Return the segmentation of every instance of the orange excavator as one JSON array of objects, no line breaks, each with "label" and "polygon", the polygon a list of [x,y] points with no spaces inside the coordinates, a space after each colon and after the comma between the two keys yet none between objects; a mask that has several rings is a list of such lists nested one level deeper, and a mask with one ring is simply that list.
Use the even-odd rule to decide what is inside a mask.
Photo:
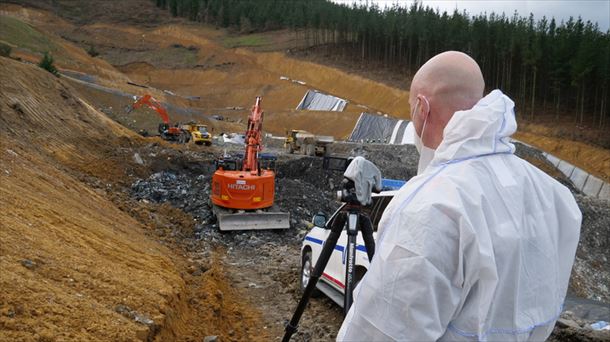
[{"label": "orange excavator", "polygon": [[135,101],[130,108],[129,112],[141,108],[142,106],[146,106],[159,114],[163,122],[159,124],[158,129],[160,135],[164,140],[173,141],[177,141],[180,143],[188,143],[191,135],[189,131],[176,126],[171,126],[169,116],[165,109],[155,98],[148,94],[138,98],[134,96]]},{"label": "orange excavator", "polygon": [[275,161],[275,157],[262,155],[262,134],[263,112],[261,108],[261,97],[257,97],[248,119],[248,125],[245,137],[245,152],[242,158],[234,158],[227,156],[217,160],[217,169],[212,178],[212,189],[211,198],[218,221],[220,230],[282,229],[289,228],[289,214],[274,210],[275,180],[275,173],[272,169]]}]

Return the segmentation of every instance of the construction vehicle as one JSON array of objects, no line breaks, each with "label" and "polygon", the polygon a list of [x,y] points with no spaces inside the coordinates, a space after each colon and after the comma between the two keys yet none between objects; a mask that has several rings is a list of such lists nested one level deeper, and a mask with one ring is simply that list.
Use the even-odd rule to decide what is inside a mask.
[{"label": "construction vehicle", "polygon": [[159,124],[158,129],[160,135],[162,139],[170,141],[176,141],[180,143],[188,143],[191,137],[191,133],[189,131],[182,128],[177,124],[173,125],[170,124],[169,115],[163,106],[155,98],[148,94],[138,98],[134,96],[135,101],[128,110],[128,112],[141,108],[142,106],[146,106],[159,114],[163,122]]},{"label": "construction vehicle", "polygon": [[210,146],[212,143],[212,136],[209,132],[207,126],[207,125],[192,122],[182,125],[182,129],[187,130],[191,135],[191,139],[195,144],[199,145],[203,145]]},{"label": "construction vehicle", "polygon": [[287,152],[291,154],[296,152],[302,154],[310,156],[326,156],[330,154],[329,145],[334,142],[334,138],[331,136],[321,136],[313,134],[303,130],[292,130],[287,135],[284,146]]},{"label": "construction vehicle", "polygon": [[234,230],[267,229],[285,229],[289,228],[290,217],[288,213],[280,212],[274,207],[275,183],[275,173],[271,166],[276,161],[272,158],[261,158],[262,142],[262,133],[263,113],[261,107],[261,98],[257,97],[248,120],[247,130],[245,136],[245,150],[244,155],[237,158],[225,155],[216,162],[217,169],[213,175],[212,182],[211,202],[221,231]]}]

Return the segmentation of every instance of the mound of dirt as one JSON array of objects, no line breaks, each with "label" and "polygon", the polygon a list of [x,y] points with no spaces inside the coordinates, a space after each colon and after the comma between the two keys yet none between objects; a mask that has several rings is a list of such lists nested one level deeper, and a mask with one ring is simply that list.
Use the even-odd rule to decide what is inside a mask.
[{"label": "mound of dirt", "polygon": [[278,74],[285,75],[291,78],[304,81],[316,88],[347,99],[357,104],[365,104],[372,109],[393,115],[402,118],[409,118],[408,92],[387,86],[383,84],[354,75],[331,67],[291,58],[281,53],[257,53],[243,49],[238,49],[237,53],[252,57],[261,67]]},{"label": "mound of dirt", "polygon": [[[1,212],[0,250],[2,269],[1,334],[5,340],[47,338],[51,336],[66,339],[145,339],[163,325],[165,318],[159,309],[170,310],[166,299],[176,295],[184,284],[173,268],[166,249],[144,239],[140,224],[122,212],[97,192],[66,172],[66,168],[90,170],[110,178],[123,176],[111,161],[101,162],[100,155],[91,148],[104,145],[121,146],[121,140],[135,139],[129,131],[106,118],[72,95],[71,89],[44,70],[0,57],[1,111],[0,125],[2,130],[1,191],[0,201],[5,210]],[[114,309],[119,305],[131,307],[141,322],[124,317]]]}]

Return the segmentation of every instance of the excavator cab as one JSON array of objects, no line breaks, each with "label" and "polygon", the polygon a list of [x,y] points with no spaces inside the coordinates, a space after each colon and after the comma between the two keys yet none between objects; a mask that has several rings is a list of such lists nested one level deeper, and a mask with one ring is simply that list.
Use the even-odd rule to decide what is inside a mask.
[{"label": "excavator cab", "polygon": [[160,123],[158,127],[158,131],[161,136],[167,135],[170,127],[168,123]]},{"label": "excavator cab", "polygon": [[259,166],[259,170],[271,170],[275,172],[276,168],[277,156],[273,154],[267,153],[261,153],[258,158]]},{"label": "excavator cab", "polygon": [[232,156],[224,156],[220,158],[215,160],[215,170],[233,171],[237,171],[241,170],[242,164],[242,158],[244,157]]}]

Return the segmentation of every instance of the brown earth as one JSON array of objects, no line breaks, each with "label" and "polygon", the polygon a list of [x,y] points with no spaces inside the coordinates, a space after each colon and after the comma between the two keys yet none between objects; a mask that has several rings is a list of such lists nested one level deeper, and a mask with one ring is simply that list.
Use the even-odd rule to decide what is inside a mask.
[{"label": "brown earth", "polygon": [[76,91],[65,82],[36,67],[0,58],[1,114],[0,203],[4,209],[0,214],[0,284],[0,340],[168,340],[199,340],[208,335],[218,335],[224,340],[266,340],[265,334],[254,329],[260,325],[260,317],[225,279],[221,264],[212,256],[203,264],[205,272],[197,277],[186,272],[197,264],[179,252],[179,248],[169,248],[157,242],[151,232],[160,226],[183,230],[192,225],[192,217],[172,207],[164,206],[143,211],[132,204],[127,211],[117,193],[122,185],[131,183],[135,175],[144,175],[146,171],[131,159],[132,149],[143,146],[143,139],[108,118],[74,95]]}]

